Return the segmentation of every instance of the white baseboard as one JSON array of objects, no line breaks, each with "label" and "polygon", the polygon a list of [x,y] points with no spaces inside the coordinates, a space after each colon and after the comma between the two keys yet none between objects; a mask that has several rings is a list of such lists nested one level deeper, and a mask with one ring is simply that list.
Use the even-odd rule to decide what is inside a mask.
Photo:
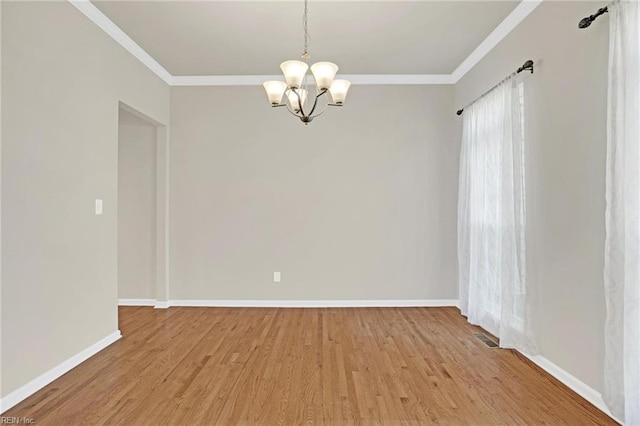
[{"label": "white baseboard", "polygon": [[152,299],[119,299],[119,306],[152,306],[158,309],[165,309],[171,307],[261,307],[284,308],[320,308],[343,307],[347,308],[358,307],[458,307],[460,301],[453,299],[434,299],[412,300],[243,300],[239,299],[229,300],[181,300],[159,301]]},{"label": "white baseboard", "polygon": [[551,375],[567,386],[590,403],[617,422],[623,424],[620,420],[614,417],[605,403],[600,393],[546,358],[540,355],[534,356],[521,352],[526,357]]},{"label": "white baseboard", "polygon": [[153,299],[118,299],[118,305],[121,306],[155,306],[157,300]]},{"label": "white baseboard", "polygon": [[185,307],[262,307],[285,308],[323,308],[342,307],[346,308],[361,307],[456,307],[459,301],[447,299],[441,300],[428,300],[172,300],[168,302],[168,306]]},{"label": "white baseboard", "polygon": [[154,308],[159,309],[165,309],[169,308],[170,304],[170,302],[166,301],[154,301]]},{"label": "white baseboard", "polygon": [[6,411],[63,375],[86,360],[122,337],[119,330],[102,339],[43,374],[4,397],[0,399],[0,414]]}]

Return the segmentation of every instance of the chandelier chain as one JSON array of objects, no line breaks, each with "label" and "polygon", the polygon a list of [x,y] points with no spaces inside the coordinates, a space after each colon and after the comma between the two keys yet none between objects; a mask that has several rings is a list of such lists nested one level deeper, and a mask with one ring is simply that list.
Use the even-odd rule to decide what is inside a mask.
[{"label": "chandelier chain", "polygon": [[305,0],[304,3],[303,21],[304,37],[304,50],[302,56],[303,60],[308,60],[310,56],[308,52],[309,31],[308,30],[308,0]]}]

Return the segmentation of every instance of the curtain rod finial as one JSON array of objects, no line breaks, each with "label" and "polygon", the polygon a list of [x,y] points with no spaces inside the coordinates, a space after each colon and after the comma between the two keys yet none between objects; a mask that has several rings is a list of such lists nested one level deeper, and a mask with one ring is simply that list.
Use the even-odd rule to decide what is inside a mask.
[{"label": "curtain rod finial", "polygon": [[528,70],[532,73],[534,72],[534,64],[533,60],[528,60],[516,71],[519,73],[523,71]]},{"label": "curtain rod finial", "polygon": [[581,29],[588,28],[597,18],[603,14],[608,12],[608,7],[602,7],[594,14],[584,18],[578,22],[578,27]]}]

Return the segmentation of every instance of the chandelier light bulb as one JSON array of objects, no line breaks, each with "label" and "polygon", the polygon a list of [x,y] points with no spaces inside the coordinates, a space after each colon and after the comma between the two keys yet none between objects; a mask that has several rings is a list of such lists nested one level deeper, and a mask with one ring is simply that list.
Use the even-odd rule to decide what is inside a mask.
[{"label": "chandelier light bulb", "polygon": [[329,90],[332,97],[334,103],[338,105],[342,105],[346,99],[347,93],[349,89],[351,83],[347,80],[334,80]]},{"label": "chandelier light bulb", "polygon": [[305,76],[308,69],[308,65],[304,62],[295,60],[290,60],[282,63],[280,66],[286,81],[287,86],[291,89],[293,88],[297,89],[301,87]]},{"label": "chandelier light bulb", "polygon": [[282,100],[284,93],[287,88],[287,84],[281,81],[266,81],[263,85],[267,94],[270,103],[275,106],[280,104]]},{"label": "chandelier light bulb", "polygon": [[311,71],[314,77],[317,86],[319,90],[328,90],[331,86],[334,78],[338,70],[338,66],[336,64],[329,62],[317,62],[311,66]]}]

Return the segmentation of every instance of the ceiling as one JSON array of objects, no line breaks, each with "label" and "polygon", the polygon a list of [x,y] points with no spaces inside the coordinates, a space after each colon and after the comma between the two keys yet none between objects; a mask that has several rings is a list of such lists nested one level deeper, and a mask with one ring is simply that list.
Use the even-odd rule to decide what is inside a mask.
[{"label": "ceiling", "polygon": [[[309,1],[310,62],[325,60],[337,63],[340,67],[339,74],[451,74],[464,60],[503,20],[518,5],[519,1]],[[94,5],[129,36],[171,74],[177,76],[249,75],[278,74],[281,61],[299,58],[303,45],[302,15],[303,1],[180,1],[92,1]]]}]

